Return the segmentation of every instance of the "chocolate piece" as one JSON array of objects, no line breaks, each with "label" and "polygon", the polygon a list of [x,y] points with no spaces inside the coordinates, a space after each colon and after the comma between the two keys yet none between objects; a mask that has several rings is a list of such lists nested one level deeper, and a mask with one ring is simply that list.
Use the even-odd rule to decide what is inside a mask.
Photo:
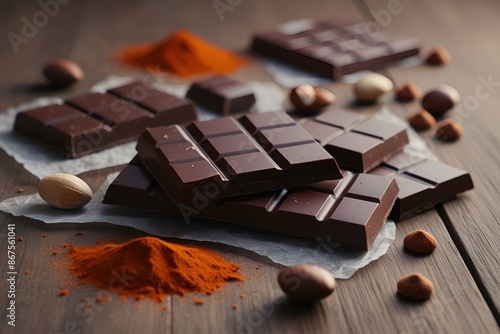
[{"label": "chocolate piece", "polygon": [[135,98],[133,94],[127,99],[133,103],[110,94],[92,93],[71,99],[62,105],[53,105],[33,109],[19,113],[16,118],[14,129],[47,144],[71,158],[83,156],[107,148],[136,139],[141,131],[147,127],[187,122],[196,120],[196,114],[193,104],[188,100],[183,100],[138,83],[134,83],[110,90],[119,95],[128,96],[126,92],[144,92],[145,97]]},{"label": "chocolate piece", "polygon": [[103,203],[177,214],[182,214],[186,221],[191,216],[208,218],[260,228],[298,236],[323,240],[327,238],[329,242],[335,242],[347,247],[365,251],[369,250],[384,224],[398,193],[397,183],[391,179],[375,175],[346,173],[343,179],[326,181],[304,187],[230,198],[219,201],[206,201],[197,203],[194,207],[183,205],[177,206],[161,188],[153,177],[141,164],[136,157],[120,173],[107,190]]},{"label": "chocolate piece", "polygon": [[336,21],[301,20],[288,23],[275,30],[264,32],[254,36],[251,48],[254,52],[289,64],[325,77],[330,77],[336,80],[346,74],[362,70],[377,68],[419,53],[418,45],[415,39],[406,37],[388,29],[383,30],[374,22],[369,21],[352,23]]},{"label": "chocolate piece", "polygon": [[248,84],[226,76],[212,76],[212,77],[196,82],[189,88],[186,97],[203,106],[224,115],[236,112],[244,111],[250,109],[255,103],[255,97],[252,88]]},{"label": "chocolate piece", "polygon": [[394,178],[398,183],[400,190],[398,197],[389,217],[394,220],[399,221],[409,218],[429,209],[433,209],[436,204],[452,199],[458,194],[473,188],[473,183],[469,173],[441,162],[419,158],[405,153],[401,153],[369,173]]},{"label": "chocolate piece", "polygon": [[356,172],[367,172],[402,151],[404,147],[409,141],[405,127],[389,122],[366,117],[356,113],[347,111],[337,108],[333,108],[324,112],[312,119],[308,119],[301,124],[336,160],[341,168]]},{"label": "chocolate piece", "polygon": [[229,116],[207,121],[191,123],[185,126],[176,125],[151,128],[142,133],[137,144],[138,155],[144,165],[152,173],[169,196],[177,203],[192,203],[197,197],[202,196],[213,199],[303,185],[324,180],[341,178],[342,174],[332,156],[299,125],[284,112],[268,112],[264,113],[247,114],[238,119]]}]

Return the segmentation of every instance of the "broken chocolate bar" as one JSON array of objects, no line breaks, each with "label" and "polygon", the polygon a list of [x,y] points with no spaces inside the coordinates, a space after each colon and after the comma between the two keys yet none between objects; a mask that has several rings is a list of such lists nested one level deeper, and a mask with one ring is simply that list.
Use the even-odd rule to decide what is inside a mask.
[{"label": "broken chocolate bar", "polygon": [[384,224],[398,193],[398,187],[395,180],[376,175],[345,173],[344,178],[317,183],[303,187],[229,198],[224,200],[213,201],[203,200],[192,206],[178,205],[170,199],[152,176],[136,157],[120,173],[107,190],[102,203],[183,215],[186,220],[192,217],[202,217],[260,228],[298,236],[337,243],[350,248],[365,251],[369,250]]},{"label": "broken chocolate bar", "polygon": [[228,116],[212,120],[187,124],[185,126],[175,125],[147,129],[139,138],[137,148],[139,158],[175,203],[192,203],[194,198],[201,194],[213,200],[220,198],[304,185],[325,180],[342,178],[342,174],[333,157],[284,111],[248,114],[238,119]]},{"label": "broken chocolate bar", "polygon": [[404,147],[409,141],[406,127],[389,122],[362,115],[336,107],[325,111],[312,119],[304,120],[301,124],[336,160],[340,168],[356,172],[367,172],[402,151]]},{"label": "broken chocolate bar", "polygon": [[277,29],[256,34],[253,39],[251,49],[260,55],[271,58],[319,75],[337,80],[344,75],[362,70],[378,68],[393,62],[418,54],[419,48],[416,39],[407,37],[388,29],[382,29],[375,22],[369,21],[359,22],[311,20],[307,19],[286,23]]},{"label": "broken chocolate bar", "polygon": [[[63,153],[68,157],[73,158],[82,156],[137,139],[141,131],[148,127],[155,126],[188,122],[196,119],[196,112],[191,101],[178,98],[139,83],[134,83],[110,90],[114,94],[91,93],[67,100],[63,105],[51,105],[20,112],[16,118],[14,129],[37,140]],[[134,94],[129,96],[122,92],[133,90]],[[123,94],[127,99],[120,98]]]},{"label": "broken chocolate bar", "polygon": [[399,221],[409,218],[427,210],[434,208],[436,204],[442,203],[455,197],[459,194],[473,188],[473,183],[469,173],[441,162],[421,158],[405,153],[401,153],[370,172],[369,174],[385,176],[396,180],[400,189],[398,197],[389,218]]}]

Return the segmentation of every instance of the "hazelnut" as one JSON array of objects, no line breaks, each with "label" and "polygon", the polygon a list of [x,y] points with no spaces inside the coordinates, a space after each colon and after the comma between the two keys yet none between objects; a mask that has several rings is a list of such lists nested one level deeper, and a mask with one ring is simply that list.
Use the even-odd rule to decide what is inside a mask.
[{"label": "hazelnut", "polygon": [[403,242],[405,248],[411,251],[418,253],[425,254],[429,254],[433,252],[437,248],[438,244],[436,238],[430,233],[423,230],[416,230],[406,235]]},{"label": "hazelnut", "polygon": [[45,65],[43,69],[43,73],[45,77],[49,80],[51,84],[57,87],[65,88],[70,86],[82,80],[84,76],[83,70],[81,68],[77,63],[71,60],[67,59],[57,59]]},{"label": "hazelnut", "polygon": [[334,277],[326,270],[316,265],[310,264],[300,264],[284,268],[278,275],[278,282],[282,290],[291,298],[301,301],[315,301],[326,297],[332,293],[336,287],[336,283]]},{"label": "hazelnut", "polygon": [[391,80],[384,76],[380,74],[376,73],[372,73],[365,76],[358,81],[354,86],[354,92],[357,99],[362,102],[373,102],[377,100],[380,96],[392,90],[393,88],[393,84]]},{"label": "hazelnut", "polygon": [[397,286],[398,293],[404,297],[416,300],[424,300],[429,298],[432,294],[434,290],[433,283],[426,277],[419,273],[415,273],[403,277],[398,281]]},{"label": "hazelnut", "polygon": [[335,101],[336,97],[332,92],[325,88],[321,87],[314,87],[310,85],[301,85],[296,87],[290,91],[290,101],[295,108],[299,111],[304,112],[314,112],[319,110],[331,104]]},{"label": "hazelnut", "polygon": [[435,125],[436,121],[434,117],[428,112],[425,110],[421,110],[412,114],[408,117],[408,121],[411,127],[417,131],[425,131],[431,128]]},{"label": "hazelnut", "polygon": [[452,142],[456,141],[462,137],[464,130],[460,123],[453,119],[445,119],[447,120],[440,121],[437,125],[436,133],[436,137],[441,140],[447,142]]},{"label": "hazelnut", "polygon": [[82,207],[90,201],[92,197],[92,192],[89,186],[83,180],[76,176],[69,174],[61,173],[57,173],[48,176],[39,181],[37,188],[42,199],[52,206],[57,208],[66,209],[74,209]]},{"label": "hazelnut", "polygon": [[397,100],[405,102],[414,100],[420,98],[421,94],[421,89],[415,84],[410,82],[399,86],[395,89],[395,92]]},{"label": "hazelnut", "polygon": [[425,60],[426,63],[430,65],[444,65],[448,64],[451,60],[451,55],[448,50],[441,46],[439,46],[430,51]]},{"label": "hazelnut", "polygon": [[439,118],[443,116],[446,112],[454,107],[458,103],[460,99],[460,95],[455,88],[445,84],[442,84],[429,91],[423,96],[421,103],[423,108],[431,113],[434,117]]}]

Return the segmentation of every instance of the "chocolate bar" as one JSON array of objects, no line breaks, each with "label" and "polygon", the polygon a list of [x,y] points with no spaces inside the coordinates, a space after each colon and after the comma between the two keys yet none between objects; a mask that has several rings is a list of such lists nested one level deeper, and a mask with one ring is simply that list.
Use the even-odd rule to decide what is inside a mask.
[{"label": "chocolate bar", "polygon": [[389,122],[366,117],[356,113],[336,108],[332,108],[311,119],[304,120],[301,124],[336,160],[340,168],[356,172],[367,172],[402,151],[405,145],[409,142],[406,127]]},{"label": "chocolate bar", "polygon": [[132,83],[109,91],[111,93],[92,93],[67,100],[63,105],[51,105],[24,111],[18,114],[15,122],[14,129],[50,146],[72,158],[79,157],[123,143],[137,139],[139,133],[147,127],[188,122],[196,119],[196,112],[192,101],[181,99],[139,83]]},{"label": "chocolate bar", "polygon": [[341,178],[342,174],[334,158],[299,125],[284,112],[274,112],[247,114],[238,119],[228,116],[207,121],[190,123],[184,126],[176,125],[151,128],[141,133],[137,145],[138,157],[170,197],[177,203],[191,203],[195,197],[201,194],[211,199],[215,199],[264,191],[299,186],[324,180]]},{"label": "chocolate bar", "polygon": [[218,75],[210,77],[200,81],[193,83],[187,92],[186,97],[201,105],[222,115],[227,115],[236,112],[249,110],[255,103],[255,97],[252,88],[248,84],[232,78]]},{"label": "chocolate bar", "polygon": [[433,209],[435,205],[446,201],[456,197],[456,195],[473,188],[473,183],[469,173],[441,162],[421,158],[404,153],[401,153],[370,172],[370,174],[385,176],[396,180],[400,189],[398,197],[389,217],[394,220],[399,221],[409,218],[429,209]]},{"label": "chocolate bar", "polygon": [[368,69],[374,69],[419,53],[417,39],[407,37],[387,29],[382,29],[374,22],[369,21],[359,22],[324,21],[318,20],[300,20],[287,23],[277,29],[257,34],[253,38],[251,50],[265,57],[269,57],[324,77],[329,77],[335,80],[346,74]]},{"label": "chocolate bar", "polygon": [[193,207],[183,205],[177,206],[167,195],[148,171],[142,165],[136,157],[120,173],[107,190],[102,203],[183,215],[186,220],[191,217],[202,217],[260,228],[303,237],[338,243],[344,246],[365,251],[369,250],[384,224],[398,193],[398,186],[394,180],[375,175],[346,173],[343,179],[326,181],[304,187],[229,198],[224,200],[212,201],[202,199]]}]

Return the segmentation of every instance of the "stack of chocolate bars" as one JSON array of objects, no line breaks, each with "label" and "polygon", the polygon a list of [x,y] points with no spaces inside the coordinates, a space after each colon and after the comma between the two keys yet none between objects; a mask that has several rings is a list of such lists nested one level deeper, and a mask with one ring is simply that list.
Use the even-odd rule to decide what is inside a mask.
[{"label": "stack of chocolate bars", "polygon": [[[241,224],[309,238],[326,238],[347,247],[360,250],[369,250],[388,217],[397,220],[406,219],[473,187],[470,175],[466,172],[436,161],[423,160],[401,152],[409,140],[405,127],[365,116],[336,107],[325,111],[314,117],[296,121],[283,111],[244,114],[238,117],[224,116],[208,121],[197,121],[194,103],[187,99],[180,99],[140,83],[136,82],[110,90],[104,94],[89,94],[55,105],[25,111],[18,114],[14,128],[76,158],[123,142],[137,139],[137,155],[120,173],[107,190],[103,203],[182,215],[187,220],[194,216]],[[208,96],[226,110],[238,110],[230,105],[240,94],[248,94],[247,89],[237,89],[225,80],[216,80],[232,92],[227,94],[221,86],[209,93],[197,92],[199,97]],[[214,100],[214,91],[220,95]]]}]

